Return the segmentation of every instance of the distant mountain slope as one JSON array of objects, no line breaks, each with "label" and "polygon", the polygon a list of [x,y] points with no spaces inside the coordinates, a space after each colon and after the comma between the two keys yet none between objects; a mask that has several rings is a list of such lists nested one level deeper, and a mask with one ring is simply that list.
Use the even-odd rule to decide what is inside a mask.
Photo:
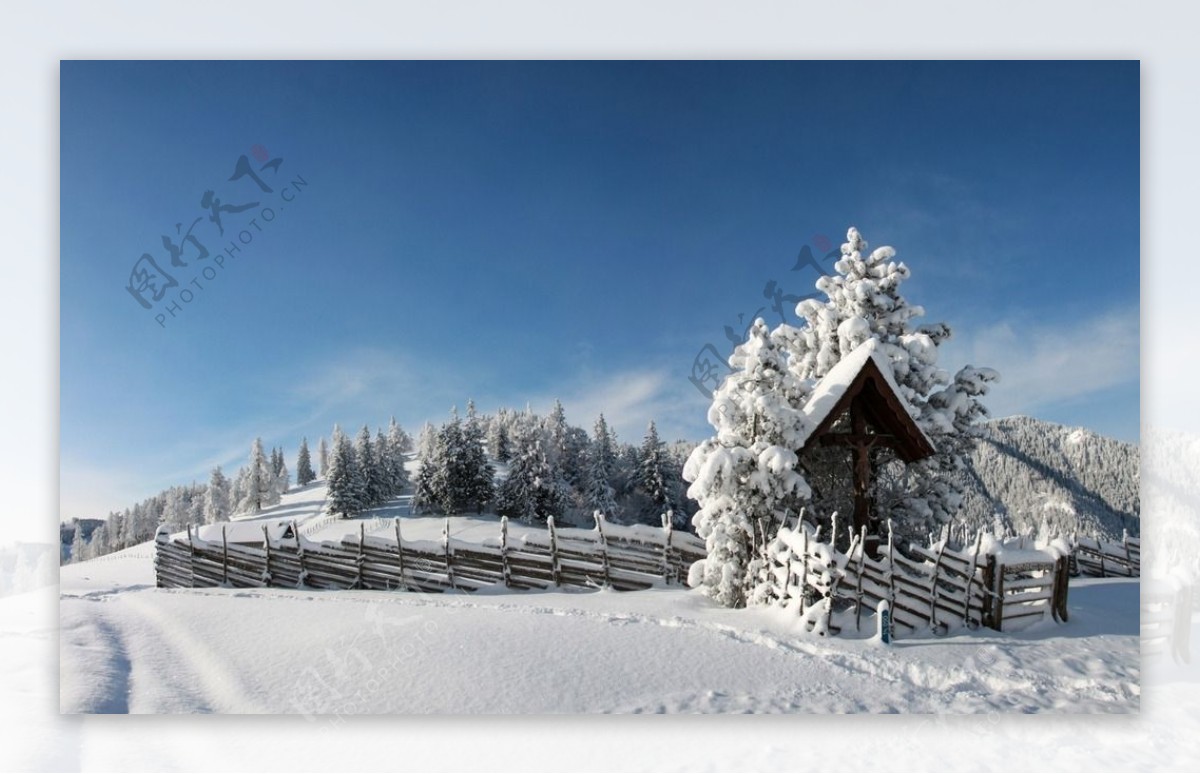
[{"label": "distant mountain slope", "polygon": [[1125,529],[1133,536],[1140,535],[1139,447],[1080,429],[1022,416],[992,420],[984,425],[984,434],[969,460],[963,516],[971,525],[991,525],[996,515],[1017,530],[1047,526],[1052,534],[1074,534],[1104,538],[1119,538]]}]

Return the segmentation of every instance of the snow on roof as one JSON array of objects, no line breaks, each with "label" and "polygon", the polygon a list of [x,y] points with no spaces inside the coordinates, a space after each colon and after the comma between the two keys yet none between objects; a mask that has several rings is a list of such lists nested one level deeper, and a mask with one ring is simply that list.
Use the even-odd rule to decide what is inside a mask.
[{"label": "snow on roof", "polygon": [[[865,341],[840,360],[817,384],[803,409],[805,425],[801,440],[801,446],[807,443],[811,433],[822,424],[838,404],[868,362],[873,362],[887,383],[889,388],[909,416],[913,416],[913,412],[895,380],[891,364],[878,339],[872,337]],[[928,443],[934,445],[918,424],[917,429]]]}]

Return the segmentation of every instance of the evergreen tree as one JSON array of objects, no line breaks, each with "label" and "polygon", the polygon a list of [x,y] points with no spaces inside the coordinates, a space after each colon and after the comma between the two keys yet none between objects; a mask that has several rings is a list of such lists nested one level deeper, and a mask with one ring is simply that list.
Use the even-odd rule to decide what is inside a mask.
[{"label": "evergreen tree", "polygon": [[325,440],[323,437],[319,440],[318,451],[318,473],[321,479],[327,478],[329,470],[329,457],[328,448]]},{"label": "evergreen tree", "polygon": [[464,510],[474,509],[477,513],[482,513],[484,507],[494,497],[494,468],[488,460],[486,451],[483,425],[476,412],[473,401],[469,400],[467,406],[467,421],[463,431],[462,472],[462,488],[463,496],[461,504]]},{"label": "evergreen tree", "polygon": [[247,470],[243,499],[239,506],[241,512],[257,513],[270,499],[274,480],[269,461],[264,452],[261,438],[256,438],[252,446],[249,464]]},{"label": "evergreen tree", "polygon": [[914,321],[925,314],[922,307],[910,304],[900,293],[900,286],[911,274],[904,262],[895,262],[895,249],[881,246],[864,257],[868,245],[856,229],[850,228],[834,274],[819,279],[817,286],[829,300],[802,300],[796,311],[807,323],[802,329],[781,325],[776,334],[789,352],[789,371],[797,378],[811,383],[827,374],[840,360],[869,338],[877,339],[891,365],[893,377],[903,397],[915,412],[914,419],[933,442],[936,452],[932,457],[907,466],[885,454],[877,455],[878,474],[871,491],[881,517],[893,518],[901,535],[925,537],[956,517],[963,499],[959,481],[964,468],[963,453],[971,446],[969,426],[988,412],[979,401],[999,375],[990,369],[965,366],[953,379],[937,365],[938,347],[952,335],[945,323],[916,326]]},{"label": "evergreen tree", "polygon": [[87,544],[84,539],[82,526],[79,519],[74,519],[74,532],[71,545],[71,553],[70,558],[72,563],[84,562]]},{"label": "evergreen tree", "polygon": [[560,400],[556,400],[554,406],[546,422],[546,427],[549,435],[548,442],[547,455],[551,462],[557,465],[561,463],[566,450],[566,441],[568,430],[568,425],[566,421],[565,412]]},{"label": "evergreen tree", "polygon": [[360,430],[355,442],[354,447],[358,478],[357,485],[361,494],[361,511],[378,505],[383,499],[383,492],[379,490],[380,478],[376,463],[371,435],[368,426],[364,425]]},{"label": "evergreen tree", "polygon": [[593,437],[587,458],[588,462],[587,485],[584,500],[585,506],[591,514],[599,512],[611,520],[616,521],[618,516],[614,490],[610,483],[611,475],[616,463],[616,457],[605,419],[601,413],[595,424]]},{"label": "evergreen tree", "polygon": [[394,470],[394,463],[387,440],[381,430],[377,429],[372,450],[375,464],[372,479],[373,485],[380,497],[380,502],[384,502],[392,498],[396,493],[394,486],[395,475]]},{"label": "evergreen tree", "polygon": [[425,512],[437,512],[441,507],[441,495],[445,488],[445,481],[447,474],[447,461],[441,433],[426,422],[422,430],[418,445],[418,458],[419,464],[414,494],[414,506]]},{"label": "evergreen tree", "polygon": [[230,515],[230,484],[219,465],[212,470],[204,499],[203,522],[209,524],[227,521]]},{"label": "evergreen tree", "polygon": [[500,487],[497,497],[497,510],[502,515],[529,521],[535,520],[544,521],[552,516],[558,518],[562,515],[566,498],[559,481],[559,477],[548,459],[543,443],[542,434],[532,427],[526,425],[513,439],[513,455],[508,476]]},{"label": "evergreen tree", "polygon": [[412,439],[392,417],[390,421],[387,439],[388,452],[390,461],[389,472],[391,479],[391,490],[398,495],[409,483],[405,466],[406,454],[412,449]]},{"label": "evergreen tree", "polygon": [[349,439],[339,428],[335,426],[333,436],[333,449],[329,462],[327,497],[327,508],[330,513],[339,515],[343,518],[349,518],[364,509],[364,495],[361,484],[362,479],[354,449]]},{"label": "evergreen tree", "polygon": [[737,347],[729,360],[733,371],[715,392],[707,418],[718,433],[691,452],[682,476],[692,484],[687,494],[701,505],[694,519],[698,535],[706,540],[707,557],[693,565],[688,584],[701,587],[706,595],[725,607],[743,607],[752,597],[761,567],[758,563],[764,534],[772,534],[789,509],[796,509],[812,494],[804,478],[796,471],[798,458],[794,450],[802,446],[803,415],[799,407],[802,387],[787,371],[783,352],[773,339],[761,318],[751,326],[747,342]]},{"label": "evergreen tree", "polygon": [[672,495],[665,472],[666,465],[664,445],[659,438],[655,424],[651,421],[642,445],[640,455],[640,487],[650,500],[649,523],[656,523],[672,506]]},{"label": "evergreen tree", "polygon": [[441,474],[435,478],[435,493],[438,511],[448,514],[457,513],[464,510],[467,499],[467,490],[470,480],[465,461],[467,454],[462,422],[455,407],[449,422],[443,424],[439,432],[440,443],[444,457],[444,462]]},{"label": "evergreen tree", "polygon": [[280,502],[282,494],[286,493],[290,487],[290,474],[283,460],[282,452],[280,450],[279,455],[279,466],[273,482],[271,504],[276,504]]},{"label": "evergreen tree", "polygon": [[305,486],[313,481],[316,477],[311,465],[310,454],[307,444],[306,438],[303,438],[298,451],[297,464],[297,486]]},{"label": "evergreen tree", "polygon": [[492,458],[499,462],[507,462],[510,456],[509,445],[509,426],[511,419],[508,410],[501,408],[488,424],[488,431],[487,436],[489,452]]}]

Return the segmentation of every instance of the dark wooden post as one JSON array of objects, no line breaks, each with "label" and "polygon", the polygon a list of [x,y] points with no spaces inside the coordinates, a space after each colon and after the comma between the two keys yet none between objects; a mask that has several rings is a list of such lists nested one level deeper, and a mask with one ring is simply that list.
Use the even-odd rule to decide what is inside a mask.
[{"label": "dark wooden post", "polygon": [[611,573],[608,555],[607,538],[603,531],[604,516],[598,510],[595,515],[596,528],[601,555],[604,583],[606,587],[611,586]]},{"label": "dark wooden post", "polygon": [[982,581],[983,600],[982,605],[982,623],[986,628],[999,629],[995,619],[995,585],[996,563],[995,556],[989,554],[984,565]]},{"label": "dark wooden post", "polygon": [[223,524],[222,529],[222,584],[227,586],[229,585],[228,572],[228,553],[226,532],[226,528]]},{"label": "dark wooden post", "polygon": [[403,590],[407,591],[407,585],[404,576],[403,550],[401,530],[399,519],[395,517],[394,522],[397,546],[397,561],[399,588]]},{"label": "dark wooden post", "polygon": [[500,545],[502,574],[505,587],[511,587],[511,571],[507,553],[508,520],[507,516],[501,517],[501,540]]},{"label": "dark wooden post", "polygon": [[270,544],[268,531],[268,527],[265,523],[262,527],[264,538],[264,551],[265,555],[264,564],[264,572],[262,578],[265,585],[270,586],[272,578],[270,570]]},{"label": "dark wooden post", "polygon": [[550,549],[550,556],[553,582],[556,587],[561,586],[561,574],[557,546],[557,542],[554,519],[551,515],[547,521],[549,535]]},{"label": "dark wooden post", "polygon": [[443,532],[443,538],[444,558],[448,582],[451,589],[456,588],[453,566],[452,552],[450,546],[450,535],[449,531],[450,525],[450,518],[448,515],[445,520]]},{"label": "dark wooden post", "polygon": [[360,523],[360,538],[356,560],[356,576],[354,588],[360,589],[364,587],[363,572],[363,568],[365,561],[365,524]]}]

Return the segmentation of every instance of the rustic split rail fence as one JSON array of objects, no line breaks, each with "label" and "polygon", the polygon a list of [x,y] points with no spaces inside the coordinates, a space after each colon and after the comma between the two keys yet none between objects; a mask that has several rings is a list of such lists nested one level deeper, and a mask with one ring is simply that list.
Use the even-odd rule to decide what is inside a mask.
[{"label": "rustic split rail fence", "polygon": [[273,536],[267,524],[262,525],[262,539],[255,544],[229,539],[227,528],[221,527],[221,540],[204,540],[190,527],[185,536],[172,538],[164,529],[156,535],[155,573],[159,587],[305,587],[321,589],[368,589],[437,592],[455,589],[470,591],[494,585],[520,589],[544,589],[563,586],[600,587],[633,590],[686,581],[689,565],[705,556],[705,543],[690,533],[673,531],[668,523],[662,528],[610,525],[600,518],[595,529],[558,529],[551,519],[545,530],[510,537],[507,519],[501,521],[498,537],[472,543],[450,537],[448,518],[440,541],[403,539],[400,520],[394,521],[394,533],[386,536],[368,535],[362,523],[357,536],[349,535],[338,541],[311,541],[293,525]]},{"label": "rustic split rail fence", "polygon": [[864,602],[871,611],[881,600],[889,602],[893,622],[912,631],[929,629],[940,633],[952,625],[979,626],[1002,630],[1018,621],[1024,624],[1043,619],[1048,613],[1055,621],[1066,622],[1069,569],[1067,556],[1048,552],[1027,551],[990,545],[984,550],[982,535],[978,535],[971,549],[951,550],[944,540],[927,547],[909,546],[916,559],[902,555],[895,547],[890,535],[878,558],[870,558],[864,550],[865,533],[853,537],[848,549],[842,553],[820,539],[819,531],[802,522],[794,529],[782,528],[767,553],[776,602],[796,609],[809,621],[813,631],[836,633],[833,617],[835,601],[851,607],[856,628],[861,628]]},{"label": "rustic split rail fence", "polygon": [[1119,543],[1102,542],[1091,538],[1076,538],[1072,558],[1077,573],[1101,577],[1117,576],[1124,577],[1140,577],[1140,538],[1130,538],[1126,531]]}]

